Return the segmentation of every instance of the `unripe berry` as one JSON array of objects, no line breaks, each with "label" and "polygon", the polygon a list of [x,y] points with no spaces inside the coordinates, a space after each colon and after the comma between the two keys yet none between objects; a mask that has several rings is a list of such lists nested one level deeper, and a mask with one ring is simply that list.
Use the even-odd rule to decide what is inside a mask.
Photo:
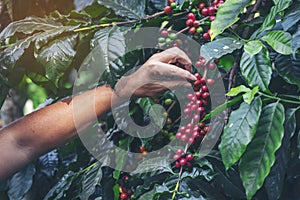
[{"label": "unripe berry", "polygon": [[203,32],[203,28],[202,27],[198,27],[196,31],[198,34],[202,33]]},{"label": "unripe berry", "polygon": [[165,105],[169,106],[170,105],[174,102],[173,101],[172,99],[166,99],[164,103],[165,103]]},{"label": "unripe berry", "polygon": [[165,38],[161,37],[159,37],[158,40],[159,43],[164,43],[166,41]]},{"label": "unripe berry", "polygon": [[174,2],[170,4],[170,7],[173,9],[175,9],[177,6],[178,5]]},{"label": "unripe berry", "polygon": [[170,32],[169,37],[171,40],[175,40],[177,37],[176,33],[171,33]]}]

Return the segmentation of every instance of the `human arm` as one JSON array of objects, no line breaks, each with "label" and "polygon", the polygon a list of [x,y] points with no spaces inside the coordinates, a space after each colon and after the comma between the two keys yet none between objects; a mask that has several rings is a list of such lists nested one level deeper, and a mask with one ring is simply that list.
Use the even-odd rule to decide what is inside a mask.
[{"label": "human arm", "polygon": [[[77,127],[83,129],[92,123],[95,115],[100,116],[104,114],[110,110],[112,101],[117,105],[128,99],[128,94],[132,94],[135,98],[139,97],[156,95],[169,88],[185,85],[189,83],[183,80],[195,80],[195,78],[188,70],[191,70],[191,61],[182,51],[177,48],[173,48],[154,55],[142,66],[137,71],[130,75],[121,79],[114,90],[107,86],[102,86],[75,96],[53,104],[30,114],[11,124],[0,131],[0,181],[12,174],[38,156],[73,139],[77,136]],[[185,66],[186,70],[181,69],[169,63],[179,62]],[[151,84],[145,84],[138,88],[135,88],[136,84],[147,81]],[[172,79],[162,79],[168,76],[182,78],[178,80]],[[76,124],[74,121],[74,109],[76,109]],[[164,87],[159,83],[164,82]],[[81,106],[74,106],[75,103]]]}]

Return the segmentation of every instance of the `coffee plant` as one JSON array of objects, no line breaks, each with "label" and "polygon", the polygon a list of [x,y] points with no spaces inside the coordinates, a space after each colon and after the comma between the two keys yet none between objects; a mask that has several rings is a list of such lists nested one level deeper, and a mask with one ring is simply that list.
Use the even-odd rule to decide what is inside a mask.
[{"label": "coffee plant", "polygon": [[[1,1],[1,5],[6,11],[6,20],[1,21],[0,45],[0,102],[2,106],[11,89],[20,87],[35,104],[40,101],[35,94],[48,95],[44,105],[57,101],[72,94],[76,77],[80,77],[80,83],[84,83],[94,75],[87,71],[81,72],[80,67],[86,63],[101,57],[105,58],[103,63],[104,73],[97,85],[88,86],[91,88],[105,84],[113,86],[125,74],[139,67],[153,54],[172,47],[177,47],[183,50],[193,59],[193,72],[198,80],[191,82],[192,91],[184,91],[177,97],[171,89],[159,96],[132,100],[126,103],[129,108],[129,114],[136,124],[145,126],[152,121],[163,128],[153,136],[146,138],[138,138],[127,135],[120,126],[128,126],[127,122],[110,113],[100,118],[94,127],[99,128],[99,134],[104,134],[112,143],[125,150],[136,153],[141,162],[137,163],[133,171],[129,172],[111,168],[107,163],[97,161],[85,148],[81,141],[77,139],[42,156],[5,182],[0,184],[0,199],[110,199],[141,199],[198,199],[299,199],[300,169],[300,136],[299,132],[300,86],[300,0],[294,0],[147,0],[76,0],[63,3],[56,1],[32,0],[28,1]],[[124,157],[119,156],[117,151],[97,152],[108,156],[109,163],[114,163],[120,169],[133,164]],[[138,33],[148,27],[154,27],[158,31],[149,38],[130,37],[129,33]],[[171,163],[163,156],[142,160],[152,152],[163,147],[167,147],[167,153],[172,159]],[[151,48],[137,48],[133,51],[125,51],[129,44],[145,44],[145,40],[150,40],[156,45]],[[207,145],[217,131],[222,132],[211,150],[202,154],[199,150]],[[219,87],[218,80],[222,82],[226,95],[219,97],[214,94],[214,88]],[[158,103],[166,110],[161,113],[153,108]],[[178,146],[167,145],[174,140]],[[180,63],[171,63],[182,68]],[[213,101],[218,101],[217,105],[213,107]]]}]

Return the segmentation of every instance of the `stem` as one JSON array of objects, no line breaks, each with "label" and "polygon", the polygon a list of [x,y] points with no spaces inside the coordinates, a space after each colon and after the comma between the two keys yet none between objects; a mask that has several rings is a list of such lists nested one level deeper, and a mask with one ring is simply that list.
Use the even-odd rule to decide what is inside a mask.
[{"label": "stem", "polygon": [[[176,196],[176,195],[178,192],[181,180],[181,179],[183,172],[183,167],[181,167],[180,170],[178,177],[178,179],[175,187],[174,192],[172,196],[172,200],[174,200]],[[187,152],[187,150],[189,146],[187,143],[184,150],[185,155]]]},{"label": "stem", "polygon": [[296,101],[285,99],[275,96],[270,95],[259,91],[259,94],[263,96],[267,97],[274,100],[281,101],[286,103],[297,104],[295,105],[300,105],[300,101]]},{"label": "stem", "polygon": [[[129,24],[133,24],[138,22],[142,20],[142,19],[138,19],[136,20],[132,20],[124,22],[114,22],[105,24],[93,25],[88,27],[78,28],[80,29],[76,29],[72,32],[79,32],[91,30],[95,29],[108,27],[115,26],[125,25]],[[143,19],[144,20],[148,20],[159,16],[165,14],[164,11],[162,11],[157,13],[156,13],[152,15],[148,16],[144,18]]]}]

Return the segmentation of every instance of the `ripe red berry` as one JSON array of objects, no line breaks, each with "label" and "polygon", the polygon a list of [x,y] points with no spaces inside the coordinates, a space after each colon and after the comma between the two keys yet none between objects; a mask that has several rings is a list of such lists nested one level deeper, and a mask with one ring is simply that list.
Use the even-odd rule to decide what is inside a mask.
[{"label": "ripe red berry", "polygon": [[208,7],[208,13],[209,15],[213,15],[215,12],[215,8],[213,6],[209,6],[211,7]]},{"label": "ripe red berry", "polygon": [[188,13],[187,17],[189,17],[187,18],[192,20],[195,21],[195,17],[194,13]]},{"label": "ripe red berry", "polygon": [[188,142],[190,145],[194,143],[194,138],[189,138]]},{"label": "ripe red berry", "polygon": [[197,109],[197,113],[203,113],[205,109],[205,108],[201,106],[202,107],[198,107]]},{"label": "ripe red berry", "polygon": [[182,159],[181,158],[179,162],[181,166],[184,166],[187,162],[187,160],[183,158]]},{"label": "ripe red berry", "polygon": [[182,155],[177,154],[176,153],[173,157],[174,160],[178,160],[181,156]]},{"label": "ripe red berry", "polygon": [[189,30],[189,32],[191,35],[195,34],[196,30],[196,28],[195,27],[191,27]]},{"label": "ripe red berry", "polygon": [[207,32],[203,34],[203,39],[208,40],[210,40],[210,37],[209,32],[208,34]]},{"label": "ripe red berry", "polygon": [[207,84],[212,85],[215,83],[214,79],[207,79]]},{"label": "ripe red berry", "polygon": [[202,78],[200,74],[198,73],[197,73],[194,75],[198,80]]},{"label": "ripe red berry", "polygon": [[210,21],[214,21],[215,20],[215,16],[210,16],[209,19]]},{"label": "ripe red berry", "polygon": [[123,177],[125,181],[128,181],[129,180],[129,176],[125,176]]},{"label": "ripe red berry", "polygon": [[180,155],[184,153],[184,152],[182,148],[178,148],[180,149],[177,149],[176,154],[180,154]]},{"label": "ripe red berry", "polygon": [[187,115],[188,115],[192,112],[191,111],[189,108],[185,108],[187,109],[184,109],[184,113]]},{"label": "ripe red berry", "polygon": [[208,91],[208,86],[207,85],[203,85],[201,89],[203,90],[201,91]]},{"label": "ripe red berry", "polygon": [[181,131],[180,133],[179,131],[176,135],[177,140],[178,139],[181,139],[182,135]]},{"label": "ripe red berry", "polygon": [[205,92],[202,94],[202,98],[205,99],[209,97],[209,93],[208,92]]},{"label": "ripe red berry", "polygon": [[194,21],[190,19],[189,18],[186,22],[186,26],[189,27],[195,26],[194,25]]},{"label": "ripe red berry", "polygon": [[215,69],[216,66],[214,62],[213,64],[212,62],[208,64],[208,68],[211,70]]},{"label": "ripe red berry", "polygon": [[127,197],[128,196],[124,193],[123,192],[120,196],[121,199],[126,199]]},{"label": "ripe red berry", "polygon": [[144,146],[140,146],[139,149],[141,153],[145,152],[146,150]]},{"label": "ripe red berry", "polygon": [[172,12],[172,8],[170,6],[166,6],[164,9],[164,12],[167,14],[171,14]]},{"label": "ripe red berry", "polygon": [[180,163],[178,162],[176,162],[175,165],[176,168],[180,168]]},{"label": "ripe red berry", "polygon": [[180,139],[181,141],[186,142],[188,139],[187,135],[183,134]]},{"label": "ripe red berry", "polygon": [[195,114],[193,118],[194,121],[197,122],[200,120],[200,116],[197,114]]},{"label": "ripe red berry", "polygon": [[186,157],[187,162],[188,161],[192,161],[194,157],[193,158],[193,154],[188,154]]},{"label": "ripe red berry", "polygon": [[201,61],[197,61],[195,64],[196,67],[200,67],[202,65]]},{"label": "ripe red berry", "polygon": [[199,21],[194,21],[194,27],[197,27],[195,28],[199,27],[200,23]]},{"label": "ripe red berry", "polygon": [[201,13],[203,16],[207,16],[208,14],[208,9],[207,8],[203,8],[201,12]]},{"label": "ripe red berry", "polygon": [[161,32],[161,36],[167,38],[169,34],[167,30],[162,30]]},{"label": "ripe red berry", "polygon": [[199,9],[202,10],[205,6],[205,4],[204,3],[200,3],[199,5]]}]

